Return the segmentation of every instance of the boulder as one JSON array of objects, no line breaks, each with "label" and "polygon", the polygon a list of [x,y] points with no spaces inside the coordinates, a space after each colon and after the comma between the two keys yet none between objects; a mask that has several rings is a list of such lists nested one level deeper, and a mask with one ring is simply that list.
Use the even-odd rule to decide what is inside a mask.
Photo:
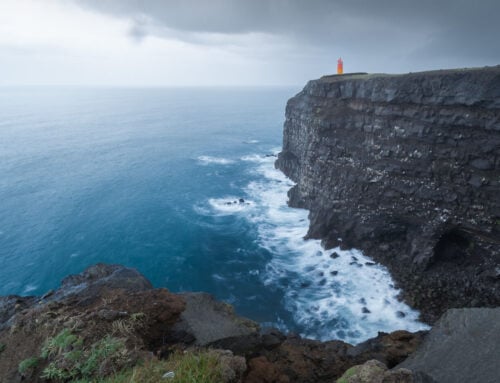
[{"label": "boulder", "polygon": [[500,375],[500,307],[495,308],[477,308],[451,309],[438,321],[425,338],[421,346],[407,359],[397,366],[411,370],[428,376],[438,383],[469,383],[473,382],[488,383],[498,383]]}]

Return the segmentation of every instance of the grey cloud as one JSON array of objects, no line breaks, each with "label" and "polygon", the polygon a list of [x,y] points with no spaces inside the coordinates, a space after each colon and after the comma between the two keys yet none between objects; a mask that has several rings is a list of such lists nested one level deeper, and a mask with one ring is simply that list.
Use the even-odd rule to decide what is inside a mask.
[{"label": "grey cloud", "polygon": [[[129,35],[140,41],[148,34],[164,34],[195,41],[194,34],[215,33],[231,35],[256,32],[277,35],[294,42],[304,48],[314,46],[329,49],[333,46],[339,46],[356,51],[394,55],[399,51],[408,51],[408,46],[416,46],[412,54],[416,57],[443,56],[465,58],[472,56],[500,62],[500,45],[496,41],[500,35],[500,23],[496,20],[500,12],[500,1],[496,0],[418,0],[225,0],[74,0],[82,6],[119,17],[135,20]],[[204,39],[198,39],[198,43],[203,43]]]}]

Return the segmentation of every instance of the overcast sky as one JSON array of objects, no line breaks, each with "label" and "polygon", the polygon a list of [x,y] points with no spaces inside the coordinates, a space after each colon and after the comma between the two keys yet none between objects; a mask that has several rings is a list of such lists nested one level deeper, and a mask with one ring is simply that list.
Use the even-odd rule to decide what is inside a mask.
[{"label": "overcast sky", "polygon": [[313,78],[335,72],[337,57],[343,57],[346,72],[383,72],[400,73],[423,70],[500,64],[500,0],[221,0],[0,0],[0,85],[26,85],[35,84],[153,86],[175,85],[300,85]]}]

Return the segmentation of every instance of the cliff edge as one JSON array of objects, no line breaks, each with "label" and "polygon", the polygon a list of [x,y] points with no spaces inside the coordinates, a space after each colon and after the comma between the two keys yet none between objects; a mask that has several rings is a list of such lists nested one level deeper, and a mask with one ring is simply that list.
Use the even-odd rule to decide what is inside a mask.
[{"label": "cliff edge", "polygon": [[423,319],[432,322],[450,307],[499,306],[500,299],[500,66],[486,68],[424,72],[401,75],[367,74],[328,76],[309,82],[301,92],[287,102],[283,149],[275,165],[298,184],[289,191],[290,206],[309,209],[311,222],[308,237],[322,238],[326,247],[342,246],[360,248],[367,254],[388,267],[399,286],[403,288],[405,301],[422,311]]}]

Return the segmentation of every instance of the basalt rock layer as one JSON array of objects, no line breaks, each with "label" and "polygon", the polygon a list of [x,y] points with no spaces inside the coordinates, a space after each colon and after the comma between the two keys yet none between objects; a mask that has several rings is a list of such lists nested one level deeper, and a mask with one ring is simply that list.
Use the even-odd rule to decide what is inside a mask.
[{"label": "basalt rock layer", "polygon": [[301,92],[287,102],[283,149],[275,165],[298,184],[288,192],[291,206],[310,210],[309,237],[322,239],[326,247],[342,246],[361,248],[368,255],[387,266],[403,292],[407,302],[421,310],[424,319],[431,323],[448,308],[474,306],[498,306],[500,301],[500,66],[487,68],[425,72],[400,75],[356,74],[324,77],[309,82]]}]

